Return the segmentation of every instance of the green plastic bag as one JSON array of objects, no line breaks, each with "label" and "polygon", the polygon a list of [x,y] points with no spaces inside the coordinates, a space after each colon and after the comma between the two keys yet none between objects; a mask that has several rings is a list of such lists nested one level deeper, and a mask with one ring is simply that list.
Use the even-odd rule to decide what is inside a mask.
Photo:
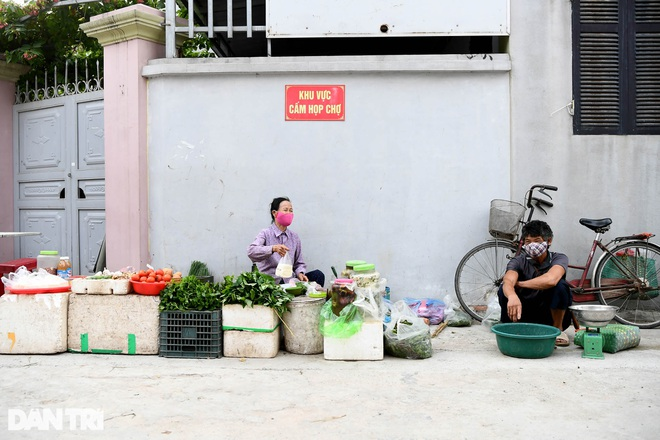
[{"label": "green plastic bag", "polygon": [[347,338],[352,336],[359,332],[362,326],[363,318],[357,307],[351,303],[345,306],[341,311],[339,316],[335,315],[332,310],[332,301],[327,301],[321,309],[319,327],[320,333],[324,336],[334,338]]},{"label": "green plastic bag", "polygon": [[[613,353],[630,348],[637,347],[641,340],[640,330],[639,327],[619,324],[609,324],[606,326],[599,329],[603,339],[603,351],[609,353]],[[574,340],[575,344],[582,347],[584,346],[584,330],[581,330],[576,333]]]}]

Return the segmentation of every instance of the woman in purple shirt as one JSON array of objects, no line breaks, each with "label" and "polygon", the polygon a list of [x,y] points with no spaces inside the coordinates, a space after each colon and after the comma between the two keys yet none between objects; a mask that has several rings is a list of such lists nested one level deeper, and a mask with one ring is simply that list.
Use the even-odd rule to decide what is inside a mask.
[{"label": "woman in purple shirt", "polygon": [[[248,247],[247,252],[251,261],[256,264],[259,271],[272,276],[280,283],[287,283],[292,279],[303,281],[316,282],[319,286],[324,286],[325,276],[321,271],[317,270],[307,272],[305,263],[303,259],[301,242],[298,234],[288,229],[293,220],[293,207],[288,197],[279,197],[272,200],[270,212],[272,223],[268,228],[262,230]],[[275,275],[276,268],[280,260],[288,251],[293,261],[293,277],[284,279]]]}]

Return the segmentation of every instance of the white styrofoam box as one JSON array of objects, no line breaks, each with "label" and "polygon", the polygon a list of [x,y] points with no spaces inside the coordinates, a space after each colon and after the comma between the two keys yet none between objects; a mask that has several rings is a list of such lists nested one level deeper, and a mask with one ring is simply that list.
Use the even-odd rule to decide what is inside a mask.
[{"label": "white styrofoam box", "polygon": [[54,294],[16,294],[6,293],[0,297],[0,353],[7,354],[49,354],[65,352],[67,348],[67,315],[68,303],[70,292]]},{"label": "white styrofoam box", "polygon": [[279,350],[280,336],[279,326],[275,331],[269,332],[255,332],[247,331],[227,330],[223,331],[223,356],[228,357],[261,358],[272,358],[276,356]]},{"label": "white styrofoam box", "polygon": [[68,326],[68,348],[72,351],[99,353],[107,352],[129,354],[158,354],[159,346],[159,296],[137,295],[87,295],[71,294],[69,301]]},{"label": "white styrofoam box", "polygon": [[324,359],[329,360],[381,360],[384,358],[383,323],[379,320],[365,318],[365,319],[359,332],[348,338],[338,338],[324,337]]},{"label": "white styrofoam box", "polygon": [[223,329],[227,327],[262,329],[273,329],[279,324],[279,318],[273,309],[268,307],[258,305],[251,307],[246,307],[236,304],[229,304],[222,307],[222,321]]},{"label": "white styrofoam box", "polygon": [[73,293],[82,294],[112,294],[125,295],[131,291],[130,281],[122,279],[96,279],[74,278],[71,283],[71,289]]},{"label": "white styrofoam box", "polygon": [[223,305],[222,312],[223,340],[223,356],[228,357],[269,358],[275,357],[279,350],[280,335],[279,326],[279,318],[273,309],[264,306],[244,307],[240,305]]}]

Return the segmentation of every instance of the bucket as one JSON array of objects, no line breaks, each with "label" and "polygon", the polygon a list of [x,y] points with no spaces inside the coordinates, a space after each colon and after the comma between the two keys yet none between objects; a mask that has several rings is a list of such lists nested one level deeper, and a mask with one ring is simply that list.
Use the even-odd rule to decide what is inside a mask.
[{"label": "bucket", "polygon": [[295,298],[288,304],[288,311],[284,314],[283,319],[285,324],[283,329],[284,335],[284,343],[286,351],[296,354],[318,354],[323,352],[323,337],[319,330],[320,314],[322,307],[325,302],[325,298],[312,298],[305,296],[300,296]]}]

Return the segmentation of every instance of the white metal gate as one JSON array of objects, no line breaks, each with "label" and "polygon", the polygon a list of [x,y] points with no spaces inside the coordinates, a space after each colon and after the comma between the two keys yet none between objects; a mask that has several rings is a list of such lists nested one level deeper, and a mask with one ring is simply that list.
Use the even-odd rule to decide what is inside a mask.
[{"label": "white metal gate", "polygon": [[14,190],[16,230],[41,232],[38,236],[20,237],[15,253],[17,257],[36,257],[41,250],[58,250],[61,256],[71,256],[74,274],[92,274],[105,234],[105,166],[104,143],[104,114],[103,91],[92,92],[14,105]]}]

